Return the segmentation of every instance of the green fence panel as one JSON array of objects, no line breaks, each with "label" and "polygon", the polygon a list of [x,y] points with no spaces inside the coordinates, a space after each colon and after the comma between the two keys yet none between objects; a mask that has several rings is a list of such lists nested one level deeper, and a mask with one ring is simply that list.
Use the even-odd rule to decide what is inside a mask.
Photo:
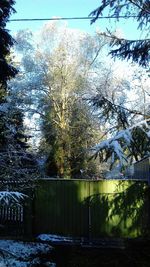
[{"label": "green fence panel", "polygon": [[116,180],[80,180],[50,179],[39,180],[35,190],[34,209],[34,219],[33,228],[35,234],[46,233],[77,237],[85,237],[90,239],[110,236],[113,237],[133,237],[142,236],[149,232],[149,191],[147,183],[148,182]]}]

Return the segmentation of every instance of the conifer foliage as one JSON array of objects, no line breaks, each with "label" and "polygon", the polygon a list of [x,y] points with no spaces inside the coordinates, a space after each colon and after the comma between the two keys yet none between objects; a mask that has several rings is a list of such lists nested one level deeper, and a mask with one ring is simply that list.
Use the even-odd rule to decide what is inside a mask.
[{"label": "conifer foliage", "polygon": [[28,175],[33,165],[33,160],[31,155],[26,152],[27,145],[26,141],[27,137],[24,132],[23,119],[23,114],[12,94],[11,89],[8,84],[8,81],[16,75],[18,71],[13,65],[11,61],[10,49],[14,43],[13,39],[6,28],[6,24],[12,12],[15,12],[13,6],[15,2],[14,0],[1,0],[0,3],[0,167],[0,178],[4,180],[4,179],[8,179],[13,178],[13,179],[24,178]]},{"label": "conifer foliage", "polygon": [[[10,53],[10,49],[13,44],[13,39],[6,28],[6,24],[12,12],[16,12],[15,11],[13,8],[13,6],[15,2],[14,0],[1,0],[0,3],[0,88],[1,90],[5,88],[8,80],[9,79],[12,77],[14,77],[17,72],[17,71],[8,61],[8,57]],[[1,102],[1,98],[0,100]]]},{"label": "conifer foliage", "polygon": [[[99,116],[102,121],[111,125],[113,130],[108,138],[94,147],[94,151],[96,151],[96,156],[99,155],[101,161],[106,161],[109,159],[111,163],[111,167],[117,164],[122,168],[136,160],[137,161],[145,157],[149,156],[150,150],[150,126],[149,103],[148,101],[149,97],[149,87],[148,90],[143,91],[143,95],[141,99],[141,103],[144,102],[144,112],[141,111],[140,106],[137,108],[135,100],[134,107],[130,107],[130,105],[124,101],[117,103],[112,94],[111,98],[109,93],[105,98],[102,91],[93,98],[93,104],[98,109],[100,114]],[[118,22],[121,17],[128,19],[128,17],[133,17],[138,24],[138,28],[145,37],[144,39],[130,40],[120,38],[108,30],[104,33],[99,33],[110,40],[110,45],[111,49],[110,54],[115,58],[117,57],[124,60],[129,60],[145,68],[146,72],[149,64],[150,54],[150,39],[147,38],[149,32],[150,2],[149,0],[101,0],[98,8],[92,11],[90,15],[95,16],[90,23],[94,23],[99,17],[101,17],[108,12],[109,17],[116,18]],[[138,92],[143,88],[142,85]]]},{"label": "conifer foliage", "polygon": [[100,16],[103,16],[103,13],[109,11],[109,16],[114,17],[118,20],[122,16],[128,19],[128,16],[134,16],[137,21],[138,27],[141,31],[146,33],[146,38],[138,40],[128,40],[123,38],[119,38],[110,32],[104,33],[104,35],[110,38],[112,42],[110,42],[112,49],[110,53],[113,57],[116,57],[129,60],[130,59],[135,62],[142,66],[147,67],[149,63],[150,55],[150,39],[147,38],[147,33],[149,33],[150,4],[150,0],[119,0],[121,1],[113,0],[101,0],[101,4],[96,10],[92,11],[90,15],[94,16],[91,23],[95,22]]}]

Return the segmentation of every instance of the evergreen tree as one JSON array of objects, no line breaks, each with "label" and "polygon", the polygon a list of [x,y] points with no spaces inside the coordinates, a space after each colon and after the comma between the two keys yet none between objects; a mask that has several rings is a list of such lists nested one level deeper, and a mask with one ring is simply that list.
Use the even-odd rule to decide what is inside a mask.
[{"label": "evergreen tree", "polygon": [[[119,164],[123,169],[125,165],[129,164],[133,161],[138,160],[146,156],[149,156],[150,146],[150,122],[149,105],[144,105],[144,109],[136,106],[135,102],[133,108],[124,102],[117,103],[116,99],[113,95],[112,99],[109,94],[105,96],[101,93],[96,95],[93,99],[94,106],[98,108],[101,120],[106,123],[113,125],[113,134],[111,131],[111,137],[95,146],[96,155],[99,155],[101,161],[106,161],[111,159],[111,166]],[[140,66],[148,68],[149,64],[150,54],[150,39],[147,37],[149,33],[150,2],[149,0],[148,0],[101,0],[100,6],[89,14],[94,17],[90,23],[94,23],[99,17],[103,17],[104,11],[106,16],[108,11],[108,16],[114,18],[118,21],[120,20],[122,16],[127,19],[130,15],[138,24],[138,29],[142,31],[142,34],[146,34],[144,39],[130,40],[120,38],[108,30],[104,33],[101,34],[109,39],[111,48],[110,54],[115,58],[126,59],[139,64]],[[148,96],[149,88],[147,92],[145,91],[143,98],[139,100],[143,103]],[[138,90],[140,91],[143,86]]]},{"label": "evergreen tree", "polygon": [[10,1],[5,0],[1,0],[0,5],[0,85],[1,95],[0,99],[1,103],[3,99],[3,93],[6,91],[7,81],[11,78],[15,76],[17,72],[16,68],[15,68],[8,62],[7,57],[8,57],[10,53],[10,49],[14,42],[13,39],[6,28],[6,24],[12,12],[16,12],[15,11],[13,8],[13,6],[15,2],[14,0],[8,0]]},{"label": "evergreen tree", "polygon": [[16,99],[14,97],[12,92],[8,85],[8,81],[16,75],[18,71],[12,64],[11,60],[10,51],[11,48],[14,43],[13,39],[6,28],[6,24],[12,12],[15,12],[13,6],[15,2],[14,0],[1,0],[0,5],[0,167],[0,179],[9,179],[11,178],[16,179],[26,177],[30,173],[30,169],[33,168],[33,162],[35,163],[31,155],[26,152],[27,145],[26,141],[27,137],[24,133],[23,118],[23,113],[17,105]]},{"label": "evergreen tree", "polygon": [[[142,84],[142,81],[138,80],[138,84],[136,87],[136,80],[127,83],[125,82],[119,84],[115,83],[112,92],[109,87],[109,80],[107,77],[107,81],[104,82],[105,86],[105,92],[102,86],[103,85],[99,84],[99,90],[95,97],[92,98],[93,104],[98,114],[99,118],[102,123],[107,125],[106,138],[108,139],[102,141],[94,147],[95,155],[99,155],[101,161],[109,161],[111,167],[118,165],[123,169],[129,164],[135,161],[141,160],[144,157],[149,156],[150,150],[150,118],[148,89],[145,82],[148,78],[147,73],[144,69],[142,72],[142,80],[143,78],[145,89]],[[113,81],[111,78],[111,87],[113,87]],[[131,95],[132,92],[133,102],[130,93]],[[133,68],[134,72],[137,69]],[[127,95],[125,94],[125,87]],[[135,100],[134,94],[137,98]]]},{"label": "evergreen tree", "polygon": [[100,128],[98,128],[98,121],[94,119],[94,116],[92,116],[91,111],[85,100],[79,99],[73,104],[72,108],[71,113],[69,133],[70,139],[70,158],[69,158],[71,169],[71,177],[74,178],[91,178],[96,176],[99,171],[99,169],[96,161],[92,159],[91,160],[91,156],[89,152],[89,148],[93,146],[93,145],[100,137]]},{"label": "evergreen tree", "polygon": [[[103,16],[103,12],[109,12],[109,16],[113,18],[114,16],[118,20],[122,16],[128,19],[128,16],[133,16],[136,20],[138,24],[138,27],[141,31],[149,34],[149,30],[150,6],[150,0],[119,0],[121,1],[115,0],[101,0],[101,4],[96,10],[92,11],[90,15],[94,16],[91,22],[95,22],[100,16]],[[147,67],[149,66],[150,52],[150,39],[146,38],[144,39],[130,40],[119,38],[113,34],[108,31],[105,35],[111,39],[111,46],[116,48],[110,52],[113,57],[118,57],[122,59],[130,59],[134,62],[138,63],[142,66]]]},{"label": "evergreen tree", "polygon": [[7,84],[8,80],[16,75],[17,71],[8,61],[8,57],[10,53],[10,49],[13,44],[13,40],[7,29],[5,27],[11,13],[16,11],[13,8],[15,1],[11,0],[10,1],[2,0],[0,3],[0,106],[0,148],[2,145],[3,147],[6,142],[5,131],[6,129],[5,114],[7,103],[6,99],[7,95]]}]

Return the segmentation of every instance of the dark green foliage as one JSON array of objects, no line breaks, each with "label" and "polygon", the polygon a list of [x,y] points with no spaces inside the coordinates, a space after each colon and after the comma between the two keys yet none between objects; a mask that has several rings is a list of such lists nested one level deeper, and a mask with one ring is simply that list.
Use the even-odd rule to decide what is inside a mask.
[{"label": "dark green foliage", "polygon": [[[130,1],[132,0],[122,0],[118,2],[117,0],[101,0],[101,4],[98,8],[93,11],[92,11],[90,15],[94,16],[94,17],[91,22],[91,23],[95,22],[98,18],[98,17],[103,16],[103,12],[109,10],[109,16],[115,17],[119,21],[119,17],[123,15],[124,17],[128,18],[128,16],[135,16],[138,23],[138,28],[143,31],[148,29],[149,25],[150,9],[150,2],[147,0],[136,0]],[[112,41],[111,43],[111,47],[115,47],[117,46],[118,48],[111,51],[110,54],[114,57],[118,57],[122,59],[127,59],[127,60],[131,59],[134,62],[139,63],[139,65],[146,67],[149,65],[150,53],[149,54],[150,46],[150,39],[138,40],[130,40],[120,39],[111,34],[109,34],[109,38],[110,37]]]},{"label": "dark green foliage", "polygon": [[129,41],[131,40],[120,39],[111,35],[111,41],[112,39],[111,45],[112,47],[116,46],[118,47],[117,49],[113,49],[110,53],[112,56],[113,57],[118,57],[118,58],[130,60],[130,59],[134,62],[135,62],[144,67],[148,66],[149,65],[150,55],[150,40],[137,40]]},{"label": "dark green foliage", "polygon": [[[103,12],[107,9],[105,8],[109,8],[109,14],[113,17],[119,18],[122,14],[123,11],[125,17],[126,15],[127,17],[133,15],[133,16],[137,16],[137,19],[139,23],[139,27],[141,27],[141,28],[148,24],[150,11],[150,2],[147,0],[120,0],[119,2],[116,0],[101,0],[101,5],[89,14],[91,15],[95,17],[95,18],[92,19],[92,23],[96,21],[100,15],[103,15]],[[136,15],[135,14],[136,11]]]},{"label": "dark green foliage", "polygon": [[[6,23],[8,20],[11,13],[12,12],[14,12],[13,5],[16,2],[12,0],[10,1],[6,1],[4,0],[0,2],[0,11],[1,9],[0,16],[0,104],[7,105],[7,99],[6,101],[7,93],[6,89],[7,85],[7,81],[12,77],[14,77],[17,72],[17,70],[11,65],[9,63],[8,57],[10,53],[10,49],[13,44],[13,40],[11,36],[7,30],[5,29]],[[5,143],[5,131],[7,131],[6,120],[6,111],[4,112],[0,112],[0,145],[6,144]]]},{"label": "dark green foliage", "polygon": [[47,158],[46,163],[46,172],[48,176],[55,177],[57,176],[62,177],[67,177],[69,173],[68,158],[69,151],[68,146],[68,130],[62,128],[54,122],[56,121],[57,115],[54,109],[53,103],[51,103],[51,107],[49,107],[49,110],[45,111],[45,116],[44,120],[42,124],[42,132],[43,136],[40,147],[40,151],[45,154]]},{"label": "dark green foliage", "polygon": [[[0,104],[3,104],[3,109],[7,104],[7,99],[6,101],[7,93],[6,89],[7,85],[7,82],[9,78],[14,77],[17,72],[17,70],[11,65],[9,63],[7,59],[9,55],[11,46],[13,45],[13,40],[9,33],[5,28],[7,22],[12,11],[14,13],[13,4],[16,2],[12,0],[10,1],[5,1],[5,0],[0,2],[0,8],[1,12],[0,13]],[[6,112],[0,111],[0,147],[6,144],[6,138],[5,134],[8,130],[6,124],[7,124]]]},{"label": "dark green foliage", "polygon": [[150,147],[150,139],[147,133],[146,128],[144,125],[143,128],[137,126],[137,127],[132,130],[132,134],[131,149],[129,157],[131,157],[131,156],[137,161],[149,155]]},{"label": "dark green foliage", "polygon": [[89,161],[89,152],[88,148],[92,146],[94,144],[93,139],[95,138],[94,125],[94,118],[91,116],[89,108],[86,103],[83,102],[85,101],[79,100],[72,106],[72,109],[70,121],[70,132],[69,130],[70,138],[70,156],[71,174],[72,178],[85,178],[89,177],[91,178],[94,173],[95,175],[97,170],[96,165],[93,161]]},{"label": "dark green foliage", "polygon": [[[42,127],[43,139],[41,143],[40,148],[41,152],[47,155],[46,166],[46,171],[47,175],[52,177],[71,178],[82,178],[89,177],[96,173],[97,168],[96,166],[96,162],[89,161],[89,152],[88,148],[94,144],[96,133],[95,135],[96,129],[94,132],[94,119],[92,122],[90,113],[89,108],[83,101],[78,99],[79,100],[74,101],[69,111],[68,120],[68,124],[63,128],[59,125],[55,123],[57,116],[53,106],[46,112],[44,122],[43,120]],[[96,121],[95,124],[96,127]]]},{"label": "dark green foliage", "polygon": [[10,52],[10,49],[14,42],[13,39],[9,33],[7,29],[5,29],[6,23],[8,20],[12,12],[16,12],[15,11],[12,6],[14,5],[15,1],[11,0],[10,1],[2,0],[0,3],[1,14],[0,15],[0,89],[5,87],[7,83],[7,80],[11,78],[12,77],[14,77],[17,72],[17,71],[13,66],[8,63],[7,58]]},{"label": "dark green foliage", "polygon": [[116,123],[113,124],[114,128],[116,126],[117,129],[127,128],[129,125],[128,119],[130,114],[130,111],[125,108],[121,105],[116,105],[118,104],[113,103],[113,99],[112,101],[103,96],[98,94],[97,96],[92,99],[94,107],[97,109],[100,109],[99,116],[100,120],[101,120],[106,123],[107,122],[112,123],[112,121]]}]

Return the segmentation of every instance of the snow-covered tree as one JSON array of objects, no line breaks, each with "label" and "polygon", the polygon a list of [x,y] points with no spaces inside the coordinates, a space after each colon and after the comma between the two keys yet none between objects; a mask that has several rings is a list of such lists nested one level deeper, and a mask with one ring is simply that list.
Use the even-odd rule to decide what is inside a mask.
[{"label": "snow-covered tree", "polygon": [[5,141],[5,132],[6,128],[4,120],[6,114],[2,111],[5,111],[7,103],[6,99],[7,93],[7,83],[10,78],[14,77],[17,72],[17,70],[10,63],[8,59],[8,57],[10,53],[10,49],[13,44],[13,40],[6,28],[6,23],[8,20],[10,15],[14,10],[12,5],[16,2],[12,0],[13,1],[1,1],[0,6],[0,11],[1,9],[0,16],[0,147],[4,145]]},{"label": "snow-covered tree", "polygon": [[[16,36],[16,50],[20,53],[21,63],[20,68],[21,70],[14,84],[13,88],[25,88],[24,95],[25,100],[24,105],[25,110],[30,109],[33,113],[36,112],[40,115],[42,120],[41,124],[42,134],[43,134],[41,144],[42,150],[45,146],[48,154],[47,166],[49,175],[57,175],[61,177],[68,176],[73,176],[75,172],[75,161],[76,163],[76,171],[80,177],[81,161],[76,159],[77,155],[85,159],[87,144],[91,135],[90,132],[96,120],[91,120],[90,107],[87,102],[83,100],[83,96],[89,88],[89,78],[91,74],[91,68],[96,63],[96,59],[106,42],[103,38],[94,37],[76,30],[69,29],[65,26],[58,27],[55,23],[46,24],[38,35],[37,33],[36,39],[32,38],[32,33],[28,31],[20,31]],[[78,140],[81,133],[83,134],[78,145],[76,142],[76,146],[82,146],[78,149],[74,148],[75,140]],[[83,128],[83,124],[85,131],[75,131],[75,128]],[[92,132],[92,141],[94,145],[93,138],[94,132]],[[84,108],[77,108],[81,104]],[[95,136],[99,135],[95,131]]]},{"label": "snow-covered tree", "polygon": [[[115,96],[105,95],[100,93],[93,98],[94,104],[99,109],[101,117],[105,123],[111,123],[111,129],[115,130],[108,139],[95,147],[96,154],[99,154],[101,159],[106,159],[111,158],[113,163],[117,161],[120,162],[121,166],[128,163],[133,160],[138,160],[150,154],[150,137],[149,133],[150,125],[150,94],[149,79],[147,74],[137,68],[135,71],[136,77],[132,85],[132,90],[130,90],[126,99],[118,103]],[[141,66],[146,68],[148,73],[150,54],[150,39],[148,38],[149,30],[150,2],[146,0],[123,0],[119,1],[115,0],[101,0],[98,8],[91,12],[93,18],[91,22],[94,23],[99,17],[108,16],[113,19],[116,18],[116,22],[119,22],[122,18],[127,19],[130,17],[137,23],[137,28],[142,34],[142,38],[130,40],[121,37],[107,29],[105,33],[99,33],[110,40],[110,46],[111,50],[109,53],[113,58],[117,58],[134,62]],[[130,66],[125,76],[130,83]],[[122,93],[123,99],[124,97]]]},{"label": "snow-covered tree", "polygon": [[8,1],[1,1],[0,6],[1,13],[0,16],[0,80],[0,167],[0,179],[6,180],[7,179],[14,179],[27,178],[27,176],[31,171],[31,169],[36,169],[32,167],[35,163],[32,156],[26,151],[28,145],[26,141],[28,135],[25,135],[25,131],[23,123],[23,114],[18,102],[16,100],[15,95],[12,91],[9,85],[11,79],[16,75],[18,71],[16,67],[17,66],[13,66],[11,51],[10,52],[11,47],[14,43],[13,39],[6,28],[6,24],[8,20],[11,13],[16,11],[13,8],[15,1],[12,0]]},{"label": "snow-covered tree", "polygon": [[[99,83],[96,93],[92,100],[96,109],[100,120],[107,125],[107,131],[106,140],[101,142],[93,148],[94,155],[99,155],[101,161],[107,161],[111,162],[111,167],[114,165],[119,164],[121,169],[136,160],[137,161],[149,155],[150,151],[150,98],[149,93],[150,93],[148,73],[146,71],[134,66],[135,67],[130,67],[130,73],[125,81],[126,77],[125,75],[121,83],[116,80],[113,80],[110,75],[103,79],[103,83]],[[105,83],[105,91],[102,90]]]}]

